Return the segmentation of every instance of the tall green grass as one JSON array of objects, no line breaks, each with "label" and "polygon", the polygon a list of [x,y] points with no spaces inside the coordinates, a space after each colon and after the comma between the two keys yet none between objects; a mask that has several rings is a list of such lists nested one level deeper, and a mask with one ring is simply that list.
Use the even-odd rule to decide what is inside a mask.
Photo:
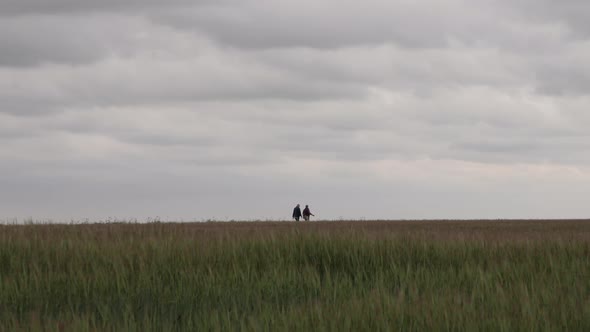
[{"label": "tall green grass", "polygon": [[433,241],[419,238],[387,237],[373,238],[354,232],[321,235],[295,232],[273,233],[257,236],[219,235],[188,237],[165,231],[142,234],[138,224],[137,231],[89,231],[73,227],[65,232],[34,226],[17,230],[0,232],[0,331],[34,330],[123,330],[127,331],[166,330],[365,330],[369,331],[424,330],[551,330],[590,331],[590,245],[586,242],[543,242],[495,243],[480,241]]}]

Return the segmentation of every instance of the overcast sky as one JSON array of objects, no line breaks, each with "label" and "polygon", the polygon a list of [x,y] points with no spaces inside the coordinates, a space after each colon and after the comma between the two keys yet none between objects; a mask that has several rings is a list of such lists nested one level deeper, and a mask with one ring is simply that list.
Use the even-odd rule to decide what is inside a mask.
[{"label": "overcast sky", "polygon": [[29,218],[54,221],[159,218],[167,220],[289,219],[294,204],[309,204],[319,219],[518,218],[590,218],[590,3],[586,0],[200,0],[0,0],[0,220]]}]

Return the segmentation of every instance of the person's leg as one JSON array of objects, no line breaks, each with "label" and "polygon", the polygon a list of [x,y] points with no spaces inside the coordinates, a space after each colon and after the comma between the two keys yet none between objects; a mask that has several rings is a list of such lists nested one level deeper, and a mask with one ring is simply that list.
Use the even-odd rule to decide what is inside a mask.
[{"label": "person's leg", "polygon": [[304,220],[307,221],[309,221],[309,216],[304,216]]}]

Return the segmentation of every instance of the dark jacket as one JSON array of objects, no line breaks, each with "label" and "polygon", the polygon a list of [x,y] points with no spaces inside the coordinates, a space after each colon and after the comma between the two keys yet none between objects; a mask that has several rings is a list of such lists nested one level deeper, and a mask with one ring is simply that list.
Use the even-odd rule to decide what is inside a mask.
[{"label": "dark jacket", "polygon": [[299,206],[298,206],[294,208],[293,213],[293,218],[301,217],[302,215],[301,210]]},{"label": "dark jacket", "polygon": [[303,210],[303,215],[305,216],[309,216],[313,214],[311,213],[309,208],[307,207]]}]

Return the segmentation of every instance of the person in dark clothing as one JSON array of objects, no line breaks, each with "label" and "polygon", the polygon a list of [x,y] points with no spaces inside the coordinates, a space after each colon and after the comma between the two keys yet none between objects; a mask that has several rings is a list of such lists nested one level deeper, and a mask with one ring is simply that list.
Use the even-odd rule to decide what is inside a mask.
[{"label": "person in dark clothing", "polygon": [[314,214],[312,214],[307,204],[305,208],[303,211],[303,217],[305,221],[309,221],[310,217],[310,216],[314,216]]},{"label": "person in dark clothing", "polygon": [[298,203],[297,206],[294,208],[292,217],[297,221],[299,221],[299,220],[302,215],[301,211],[300,206]]}]

